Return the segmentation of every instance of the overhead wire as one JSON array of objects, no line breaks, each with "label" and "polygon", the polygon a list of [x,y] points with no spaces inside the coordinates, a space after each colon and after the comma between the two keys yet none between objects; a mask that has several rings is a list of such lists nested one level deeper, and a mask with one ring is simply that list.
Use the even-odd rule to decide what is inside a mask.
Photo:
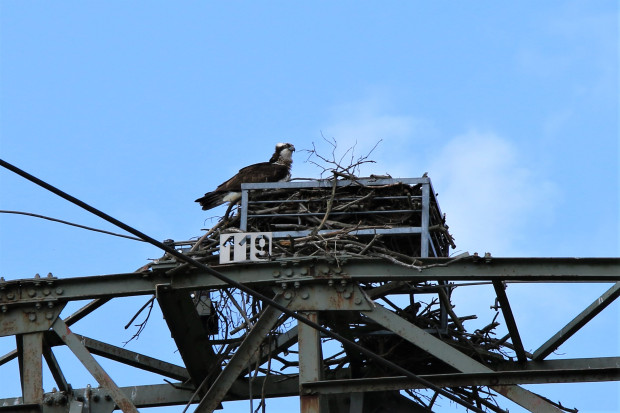
[{"label": "overhead wire", "polygon": [[485,411],[436,385],[393,362],[384,358],[370,350],[347,338],[312,321],[270,298],[235,280],[192,258],[130,226],[61,190],[13,165],[0,158],[0,166],[5,168],[72,203],[128,232],[161,249],[171,255],[219,279],[232,287],[236,288],[277,309],[286,315],[293,318],[359,352],[373,359],[380,364],[418,383],[439,393],[443,396],[475,412],[485,413]]},{"label": "overhead wire", "polygon": [[147,242],[143,240],[143,239],[127,235],[121,234],[86,226],[80,224],[74,223],[51,217],[33,213],[20,211],[6,210],[0,210],[0,213],[9,214],[14,214],[34,217],[51,221],[92,231],[114,236],[121,237],[142,242]]}]

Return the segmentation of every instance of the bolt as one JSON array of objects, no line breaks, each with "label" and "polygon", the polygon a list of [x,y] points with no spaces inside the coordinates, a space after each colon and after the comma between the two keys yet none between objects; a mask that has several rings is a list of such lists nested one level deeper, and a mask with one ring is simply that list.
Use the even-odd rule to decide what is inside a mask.
[{"label": "bolt", "polygon": [[300,271],[301,275],[305,275],[304,276],[308,274],[309,272],[308,268],[306,267],[302,267]]},{"label": "bolt", "polygon": [[288,277],[291,277],[293,274],[293,270],[291,268],[287,268],[284,270],[284,274]]},{"label": "bolt", "polygon": [[52,291],[48,288],[44,288],[42,292],[43,292],[43,295],[48,296],[51,292]]},{"label": "bolt", "polygon": [[51,309],[52,308],[54,307],[54,303],[50,301],[50,302],[47,303],[47,307]]},{"label": "bolt", "polygon": [[96,393],[93,397],[93,401],[95,402],[99,402],[100,400],[100,396],[97,394]]},{"label": "bolt", "polygon": [[281,288],[285,290],[287,288],[287,284],[286,282],[282,282],[281,284]]},{"label": "bolt", "polygon": [[338,267],[334,269],[334,272],[338,274],[340,274],[342,272],[342,268]]},{"label": "bolt", "polygon": [[330,279],[329,281],[328,279],[328,286],[331,287],[334,285],[334,280]]},{"label": "bolt", "polygon": [[296,289],[300,287],[300,283],[299,281],[295,281],[294,284],[294,288],[296,288]]},{"label": "bolt", "polygon": [[112,397],[108,394],[107,393],[104,397],[106,401],[111,401],[112,399]]},{"label": "bolt", "polygon": [[41,278],[39,274],[37,272],[34,277],[36,279],[40,279]]},{"label": "bolt", "polygon": [[33,322],[36,321],[36,317],[37,318],[35,313],[29,313],[29,320]]},{"label": "bolt", "polygon": [[286,291],[284,294],[284,298],[288,300],[290,300],[291,299],[293,295],[291,291]]},{"label": "bolt", "polygon": [[5,313],[9,310],[8,309],[6,305],[2,305],[0,308],[0,310],[3,312],[1,313]]},{"label": "bolt", "polygon": [[53,317],[53,313],[51,312],[46,312],[45,317],[48,320],[52,320]]},{"label": "bolt", "polygon": [[341,286],[345,287],[347,285],[347,281],[343,279],[343,280],[340,281]]},{"label": "bolt", "polygon": [[272,274],[274,278],[276,278],[280,277],[281,274],[279,270],[274,270]]},{"label": "bolt", "polygon": [[304,300],[309,298],[309,294],[308,291],[303,291],[301,294],[302,299],[304,299]]},{"label": "bolt", "polygon": [[329,272],[329,268],[327,267],[321,267],[320,272],[325,275],[327,275]]},{"label": "bolt", "polygon": [[57,289],[56,287],[56,294],[58,295],[62,295],[64,291],[62,288],[58,287]]},{"label": "bolt", "polygon": [[356,297],[354,301],[356,305],[360,305],[362,303],[362,299],[360,297]]},{"label": "bolt", "polygon": [[41,309],[42,305],[41,307],[41,303],[37,303],[36,302],[35,307],[37,310]]},{"label": "bolt", "polygon": [[351,298],[352,294],[351,292],[347,291],[343,293],[344,298],[348,299]]},{"label": "bolt", "polygon": [[9,300],[13,300],[15,298],[15,294],[12,292],[8,292],[10,293],[6,293],[8,294],[6,295]]},{"label": "bolt", "polygon": [[48,272],[47,277],[48,278],[53,278],[53,276],[51,272]]},{"label": "bolt", "polygon": [[28,292],[29,297],[31,297],[31,298],[37,295],[36,290],[32,289],[29,289]]}]

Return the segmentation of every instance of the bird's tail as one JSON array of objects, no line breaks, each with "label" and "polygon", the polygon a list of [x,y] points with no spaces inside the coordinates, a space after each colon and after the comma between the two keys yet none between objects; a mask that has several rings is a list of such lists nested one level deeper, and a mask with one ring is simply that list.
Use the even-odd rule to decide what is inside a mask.
[{"label": "bird's tail", "polygon": [[199,202],[203,210],[208,210],[220,205],[224,203],[224,193],[216,191],[207,193],[202,197],[195,200],[195,202]]}]

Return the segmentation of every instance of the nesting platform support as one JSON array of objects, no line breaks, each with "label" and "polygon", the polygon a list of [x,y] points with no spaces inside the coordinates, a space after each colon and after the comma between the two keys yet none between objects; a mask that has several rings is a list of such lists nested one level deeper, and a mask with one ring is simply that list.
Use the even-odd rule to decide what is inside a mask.
[{"label": "nesting platform support", "polygon": [[[559,406],[521,386],[527,384],[620,381],[620,356],[582,359],[546,358],[620,295],[620,258],[502,258],[464,254],[450,258],[448,252],[453,243],[429,178],[365,179],[243,185],[241,214],[219,224],[198,241],[174,243],[175,248],[275,301],[271,306],[237,292],[205,270],[190,267],[167,255],[138,272],[62,279],[51,276],[0,282],[0,336],[15,336],[15,349],[0,357],[0,374],[3,365],[17,358],[21,394],[0,399],[0,412],[89,413],[133,412],[149,407],[194,405],[189,410],[199,413],[215,411],[231,400],[262,400],[279,397],[298,396],[301,413],[354,412],[431,412],[441,391],[472,411],[499,412],[504,397],[532,412],[561,412]],[[72,332],[73,324],[118,298],[139,295],[160,308],[167,322],[161,335],[171,335],[184,365],[179,365]],[[531,354],[532,343],[523,342],[505,283],[529,283],[532,289],[540,282],[584,283],[610,283],[610,288]],[[473,334],[466,331],[467,317],[457,317],[450,302],[451,284],[487,284],[497,297],[498,318],[509,329],[506,337],[496,338],[489,333],[498,323]],[[266,260],[219,265],[219,234],[271,233],[274,246]],[[118,387],[114,371],[106,371],[93,355],[162,376],[160,382]],[[53,350],[60,345],[69,349],[95,379],[91,385],[73,383],[63,360]],[[69,302],[91,300],[73,315],[61,318],[61,312]],[[48,367],[55,383],[53,391],[44,391],[42,370]],[[338,333],[343,344],[335,352],[333,342],[326,344],[331,332]],[[388,368],[390,362],[404,369],[401,376]],[[432,389],[429,398],[419,397],[423,389]],[[304,319],[318,324],[319,331],[304,323]],[[215,296],[220,298],[217,310],[211,308]],[[303,317],[299,323],[285,314]],[[226,317],[236,313],[235,325]],[[207,300],[198,308],[201,297]]]},{"label": "nesting platform support", "polygon": [[[430,353],[459,372],[447,375],[429,373],[421,375],[441,387],[470,386],[488,386],[531,411],[539,411],[547,402],[518,386],[530,383],[568,383],[618,380],[620,373],[620,357],[603,357],[595,359],[556,359],[547,361],[540,355],[556,348],[618,296],[620,259],[498,258],[487,260],[472,256],[451,263],[445,258],[425,260],[428,268],[420,271],[375,260],[353,261],[339,266],[322,260],[290,266],[292,273],[289,282],[299,281],[299,288],[290,290],[288,307],[314,315],[336,310],[342,314],[362,314],[422,350]],[[124,406],[123,411],[150,406],[185,405],[197,389],[188,380],[192,366],[179,366],[73,333],[66,324],[97,307],[91,304],[64,322],[58,318],[59,310],[68,302],[78,300],[109,300],[124,295],[148,295],[156,293],[159,285],[167,285],[178,294],[186,294],[198,288],[208,290],[222,287],[221,283],[207,274],[196,272],[171,277],[162,269],[138,275],[134,273],[67,279],[27,279],[2,283],[2,304],[6,310],[0,316],[1,334],[16,336],[17,349],[0,358],[0,365],[18,357],[21,361],[21,379],[24,394],[0,400],[0,411],[82,412],[85,394],[89,395],[91,413],[110,412],[115,406]],[[374,306],[356,285],[367,280],[382,278],[388,285],[404,282],[415,283],[430,279],[460,282],[470,281],[571,282],[612,282],[611,288],[556,334],[524,362],[506,361],[490,369],[382,306]],[[201,400],[219,401],[259,398],[263,390],[267,398],[295,395],[303,396],[304,413],[313,411],[322,397],[349,395],[350,404],[360,403],[360,394],[420,388],[418,384],[397,376],[366,378],[334,377],[330,368],[316,369],[319,351],[316,344],[316,334],[294,326],[275,336],[267,348],[258,344],[274,322],[275,315],[265,314],[255,326],[266,325],[261,334],[248,334],[240,355],[260,351],[255,357],[266,363],[267,355],[279,356],[300,338],[300,373],[284,376],[260,376],[255,378],[253,395],[247,394],[248,380],[242,372],[229,370],[238,363],[220,364],[202,367],[219,370],[227,374],[207,387],[207,392],[218,396]],[[115,387],[113,373],[102,372],[86,353],[95,354],[181,382],[174,386],[167,384],[139,384],[129,388]],[[65,344],[97,378],[98,384],[89,389],[70,387],[71,378],[64,375],[61,361],[54,358],[52,348]],[[258,288],[274,284],[274,274],[284,269],[279,262],[219,268],[228,276]],[[42,357],[46,353],[45,362],[53,373],[58,391],[43,393],[41,379]],[[344,280],[351,295],[340,289]],[[315,273],[323,274],[320,282],[311,276]],[[560,411],[548,403],[546,411]],[[194,354],[194,361],[204,356]]]}]

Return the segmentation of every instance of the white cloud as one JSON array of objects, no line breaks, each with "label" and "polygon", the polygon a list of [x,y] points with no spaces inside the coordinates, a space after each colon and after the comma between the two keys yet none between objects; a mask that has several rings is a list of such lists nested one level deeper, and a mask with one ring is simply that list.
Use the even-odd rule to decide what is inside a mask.
[{"label": "white cloud", "polygon": [[[411,156],[403,157],[404,154],[412,155],[411,147],[418,137],[434,135],[434,128],[431,122],[408,115],[389,113],[387,101],[379,92],[361,101],[339,105],[332,108],[331,120],[319,128],[326,140],[334,140],[338,143],[334,156],[338,161],[350,148],[354,148],[354,161],[372,152],[369,158],[377,163],[363,165],[359,175],[382,174],[389,173],[393,176],[411,176]],[[331,159],[332,147],[320,138],[314,141],[320,154]],[[316,173],[316,168],[310,169],[296,164],[296,171],[308,174],[308,171]],[[349,165],[351,160],[351,151],[343,160],[343,164]],[[421,175],[424,171],[418,171],[415,175]]]},{"label": "white cloud", "polygon": [[[539,176],[534,166],[528,164],[526,155],[509,139],[492,132],[471,131],[447,140],[434,126],[433,122],[408,115],[396,114],[390,111],[386,100],[381,95],[333,108],[333,119],[322,129],[326,138],[334,138],[338,143],[336,158],[357,143],[355,150],[356,157],[367,153],[379,140],[384,139],[370,157],[375,163],[362,168],[361,175],[388,173],[394,177],[418,177],[427,171],[432,180],[442,211],[447,213],[447,220],[459,251],[491,252],[495,255],[537,255],[534,251],[523,248],[536,233],[548,227],[552,219],[559,192],[555,184]],[[331,147],[325,143],[316,141],[322,154],[331,156]],[[316,176],[316,167],[314,171],[306,176]]]},{"label": "white cloud", "polygon": [[535,176],[534,172],[522,162],[522,155],[513,143],[495,134],[473,131],[457,137],[447,143],[432,162],[431,173],[436,191],[440,192],[439,201],[443,211],[447,213],[447,221],[456,237],[459,249],[482,252],[491,252],[497,255],[521,255],[517,243],[529,237],[535,237],[534,229],[542,229],[551,218],[554,200],[558,194],[554,184]]}]

